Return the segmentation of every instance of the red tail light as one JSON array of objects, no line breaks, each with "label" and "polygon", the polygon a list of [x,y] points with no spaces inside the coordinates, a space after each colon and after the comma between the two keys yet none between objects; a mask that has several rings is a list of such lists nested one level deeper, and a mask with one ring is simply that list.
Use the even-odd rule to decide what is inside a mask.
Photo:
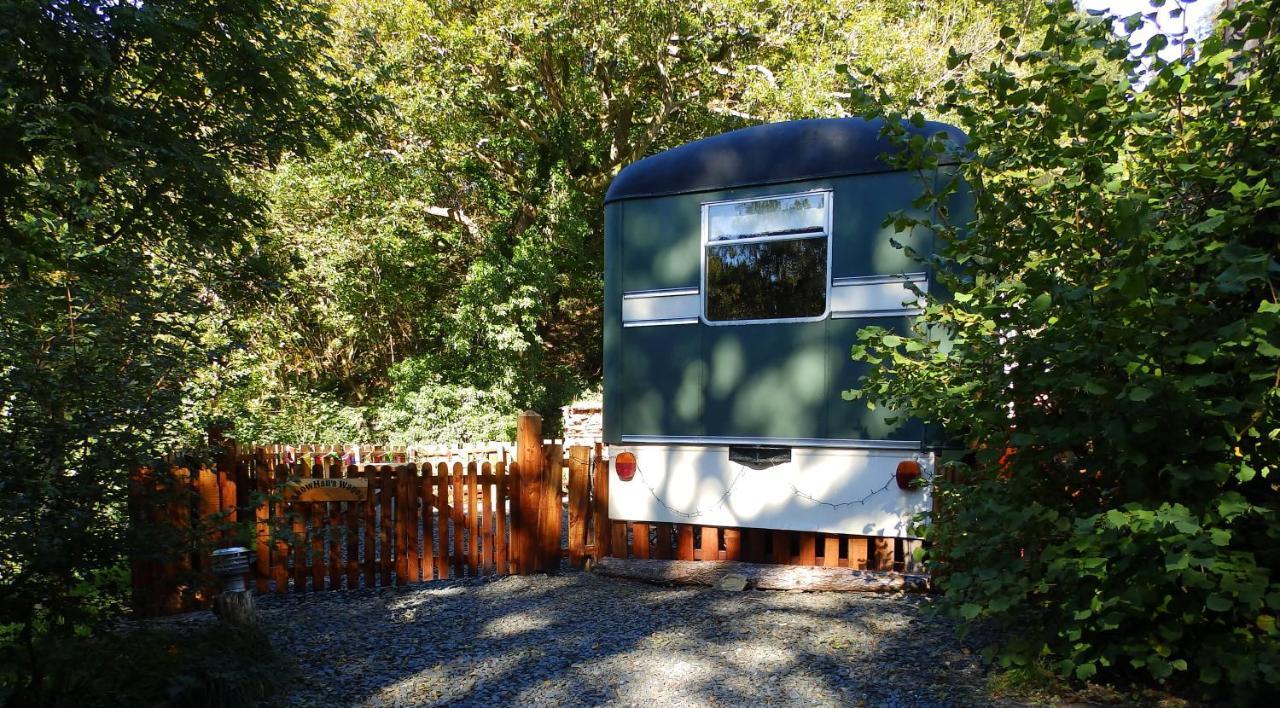
[{"label": "red tail light", "polygon": [[915,460],[903,460],[898,463],[895,474],[898,487],[904,490],[909,490],[914,488],[913,483],[921,477],[921,468],[919,462]]},{"label": "red tail light", "polygon": [[624,482],[629,481],[634,477],[636,466],[636,459],[634,454],[629,452],[622,452],[615,457],[614,464],[615,471],[619,479]]}]

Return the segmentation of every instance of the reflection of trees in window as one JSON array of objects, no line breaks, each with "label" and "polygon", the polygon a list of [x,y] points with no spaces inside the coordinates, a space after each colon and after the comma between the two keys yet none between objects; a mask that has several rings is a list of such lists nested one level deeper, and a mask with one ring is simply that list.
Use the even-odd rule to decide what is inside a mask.
[{"label": "reflection of trees in window", "polygon": [[822,315],[826,308],[827,254],[827,241],[824,237],[766,241],[744,244],[709,245],[706,250],[707,319],[717,321],[810,317]]},{"label": "reflection of trees in window", "polygon": [[711,205],[708,211],[710,226],[708,241],[715,242],[764,236],[821,232],[825,229],[826,211],[826,197],[822,194]]}]

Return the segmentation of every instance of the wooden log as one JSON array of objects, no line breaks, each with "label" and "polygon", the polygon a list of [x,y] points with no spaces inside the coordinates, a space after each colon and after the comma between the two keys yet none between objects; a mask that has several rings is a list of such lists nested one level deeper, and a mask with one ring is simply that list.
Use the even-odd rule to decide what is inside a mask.
[{"label": "wooden log", "polygon": [[929,578],[923,575],[866,571],[844,568],[831,568],[815,566],[769,565],[730,561],[693,561],[604,558],[595,567],[595,572],[604,575],[667,584],[715,586],[727,574],[738,574],[747,578],[748,586],[761,590],[793,590],[817,592],[923,592],[929,590]]},{"label": "wooden log", "polygon": [[221,592],[214,597],[213,609],[216,616],[224,623],[237,626],[252,626],[258,623],[253,593],[247,591]]}]

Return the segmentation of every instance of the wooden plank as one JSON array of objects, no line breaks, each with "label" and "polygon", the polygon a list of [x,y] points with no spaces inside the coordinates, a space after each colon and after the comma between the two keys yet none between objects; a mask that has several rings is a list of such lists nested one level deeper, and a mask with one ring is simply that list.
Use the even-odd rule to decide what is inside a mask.
[{"label": "wooden plank", "polygon": [[390,587],[393,565],[392,545],[393,541],[393,502],[394,488],[392,484],[392,471],[385,468],[380,468],[377,473],[378,487],[378,561],[379,581],[382,587]]},{"label": "wooden plank", "polygon": [[495,560],[496,572],[501,575],[507,575],[510,571],[508,552],[507,509],[510,497],[505,461],[499,461],[494,465],[496,511],[494,535],[495,539]]},{"label": "wooden plank", "polygon": [[376,547],[377,539],[377,481],[378,477],[377,468],[372,465],[366,465],[364,469],[364,476],[368,483],[368,496],[364,505],[364,522],[363,526],[364,546],[363,564],[364,568],[364,588],[369,589],[376,587],[377,563]]},{"label": "wooden plank", "polygon": [[515,572],[524,574],[541,571],[537,545],[540,511],[543,505],[542,494],[544,487],[542,483],[544,462],[541,433],[542,418],[536,413],[527,411],[520,414],[517,423],[517,438],[516,465],[514,469],[513,492],[515,496],[511,523],[513,556],[516,567]]},{"label": "wooden plank", "polygon": [[480,492],[479,500],[480,526],[479,542],[480,548],[480,565],[482,574],[494,574],[494,553],[493,520],[494,513],[493,500],[494,495],[493,478],[493,467],[491,462],[485,461],[480,466],[479,488]]},{"label": "wooden plank", "polygon": [[450,570],[450,522],[451,506],[449,502],[450,484],[450,466],[445,461],[437,464],[436,499],[436,509],[437,513],[436,526],[438,537],[437,574],[439,579],[448,579]]},{"label": "wooden plank", "polygon": [[724,545],[725,548],[723,554],[725,560],[734,561],[742,560],[741,537],[741,529],[727,527],[723,529]]},{"label": "wooden plank", "polygon": [[644,559],[650,559],[650,544],[649,525],[646,523],[636,522],[631,524],[632,532],[632,553],[635,558]]},{"label": "wooden plank", "polygon": [[217,471],[220,500],[219,509],[222,514],[225,523],[234,524],[238,522],[237,503],[237,490],[236,467],[234,461],[224,461],[219,466]]},{"label": "wooden plank", "polygon": [[772,562],[776,564],[790,564],[792,560],[790,549],[791,534],[787,531],[776,530],[771,533],[773,547]]},{"label": "wooden plank", "polygon": [[418,488],[417,465],[413,463],[407,463],[403,466],[397,512],[400,532],[397,549],[399,563],[397,584],[415,583],[418,581],[418,538],[417,503],[416,492]]},{"label": "wooden plank", "polygon": [[[325,551],[325,529],[324,525],[327,519],[326,504],[322,503],[307,504],[310,549],[309,562],[310,566],[311,586],[312,591],[321,591],[325,589],[325,579],[327,567],[327,557]],[[323,478],[325,474],[322,464],[316,462],[312,468],[312,477]]]},{"label": "wooden plank", "polygon": [[591,450],[590,446],[571,446],[569,453],[568,504],[569,527],[568,538],[569,565],[575,569],[582,567],[584,558],[589,507],[588,491]]},{"label": "wooden plank", "polygon": [[545,458],[543,476],[542,506],[538,525],[540,565],[540,570],[544,572],[558,571],[560,565],[563,521],[562,516],[563,510],[562,486],[564,467],[562,446],[558,444],[545,445]]},{"label": "wooden plank", "polygon": [[466,481],[466,518],[467,540],[466,538],[468,572],[472,577],[480,575],[479,530],[478,516],[479,512],[478,495],[478,482],[477,478],[478,468],[477,462],[472,461],[467,464]]},{"label": "wooden plank", "polygon": [[719,560],[719,540],[718,528],[713,526],[701,526],[701,541],[698,558],[702,560]]},{"label": "wooden plank", "polygon": [[920,561],[916,560],[915,554],[917,550],[923,548],[923,541],[916,539],[905,539],[902,541],[903,561],[903,566],[902,571],[906,573],[919,573],[924,571],[923,565]]},{"label": "wooden plank", "polygon": [[[344,509],[346,528],[346,587],[353,590],[359,587],[360,568],[359,561],[359,548],[360,520],[365,502],[344,502]],[[353,464],[346,467],[345,478],[352,479],[359,475],[358,468]],[[366,487],[366,497],[368,492]]]},{"label": "wooden plank", "polygon": [[[289,503],[286,508],[291,520],[292,535],[290,547],[293,563],[292,568],[293,592],[306,592],[307,588],[306,580],[307,576],[306,559],[307,554],[306,509],[308,505]],[[291,470],[291,476],[298,476]]]},{"label": "wooden plank", "polygon": [[598,446],[592,479],[593,513],[593,526],[595,545],[595,562],[606,556],[610,555],[612,537],[608,530],[610,526],[608,506],[609,502],[609,465],[607,460],[602,457]]},{"label": "wooden plank", "polygon": [[869,539],[861,536],[852,536],[847,539],[847,567],[855,569],[868,569],[868,561]]},{"label": "wooden plank", "polygon": [[695,560],[694,535],[693,526],[689,524],[676,524],[677,533],[676,558],[680,560]]},{"label": "wooden plank", "polygon": [[870,567],[875,570],[882,571],[889,571],[893,570],[894,557],[893,550],[893,539],[879,537],[871,538],[871,547],[869,548],[870,558]]},{"label": "wooden plank", "polygon": [[433,543],[434,535],[433,492],[432,466],[428,463],[424,463],[418,481],[417,500],[421,516],[421,552],[419,556],[419,566],[418,571],[423,582],[428,582],[434,579],[435,572]]},{"label": "wooden plank", "polygon": [[273,510],[271,522],[274,528],[275,538],[272,555],[272,568],[275,578],[275,593],[280,594],[288,592],[288,570],[287,565],[289,556],[290,546],[286,541],[283,533],[287,527],[286,508],[285,504],[280,500],[279,491],[289,475],[289,467],[283,463],[277,463],[275,467],[275,478],[272,486],[275,495],[272,505]]},{"label": "wooden plank", "polygon": [[623,521],[612,521],[611,524],[612,531],[610,544],[611,552],[615,557],[628,557],[629,550],[628,543],[628,533],[627,523]]},{"label": "wooden plank", "polygon": [[260,459],[254,463],[255,485],[259,501],[255,506],[255,586],[259,595],[266,595],[270,588],[271,559],[270,544],[270,496],[273,488],[270,470],[265,461]]},{"label": "wooden plank", "polygon": [[798,546],[799,552],[796,564],[810,566],[816,565],[816,534],[812,532],[800,532],[798,535]]},{"label": "wooden plank", "polygon": [[839,548],[840,544],[838,535],[832,534],[824,534],[823,539],[823,560],[822,565],[825,567],[839,567]]},{"label": "wooden plank", "polygon": [[661,523],[657,525],[656,540],[656,544],[652,556],[659,559],[671,559],[673,555],[672,540],[672,525],[669,523]]},{"label": "wooden plank", "polygon": [[751,562],[760,563],[767,562],[769,557],[767,553],[767,535],[765,530],[757,528],[750,528],[746,530],[744,539],[746,548],[745,555],[747,560]]},{"label": "wooden plank", "polygon": [[840,568],[830,568],[811,566],[764,564],[724,561],[679,561],[606,558],[601,560],[596,571],[603,575],[630,578],[652,582],[712,586],[718,584],[725,574],[732,573],[745,576],[750,587],[767,590],[887,592],[926,592],[929,588],[928,576],[878,572]]},{"label": "wooden plank", "polygon": [[462,462],[454,462],[451,477],[452,489],[452,496],[450,502],[453,549],[453,568],[455,577],[462,577],[464,573],[465,558],[464,547],[464,496],[463,492],[464,476],[464,468]]},{"label": "wooden plank", "polygon": [[[329,534],[328,542],[329,546],[329,565],[328,570],[329,588],[336,590],[342,587],[343,574],[344,570],[341,563],[343,534],[345,527],[342,502],[330,502],[329,507],[329,518],[327,526]],[[342,467],[331,458],[326,458],[329,460],[328,475],[329,479],[342,479]]]}]

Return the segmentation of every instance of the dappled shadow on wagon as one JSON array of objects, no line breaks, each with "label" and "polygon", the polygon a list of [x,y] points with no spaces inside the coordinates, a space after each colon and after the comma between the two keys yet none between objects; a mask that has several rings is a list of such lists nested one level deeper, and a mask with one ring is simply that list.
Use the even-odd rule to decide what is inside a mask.
[{"label": "dappled shadow on wagon", "polygon": [[852,703],[966,704],[982,702],[980,670],[972,656],[964,652],[946,624],[920,618],[921,599],[915,597],[757,592],[730,593],[707,589],[665,588],[577,573],[556,576],[513,577],[491,582],[451,581],[412,588],[263,598],[263,617],[277,645],[299,661],[302,678],[288,697],[290,703],[405,705],[456,703],[536,703],[581,705],[608,703]]}]

